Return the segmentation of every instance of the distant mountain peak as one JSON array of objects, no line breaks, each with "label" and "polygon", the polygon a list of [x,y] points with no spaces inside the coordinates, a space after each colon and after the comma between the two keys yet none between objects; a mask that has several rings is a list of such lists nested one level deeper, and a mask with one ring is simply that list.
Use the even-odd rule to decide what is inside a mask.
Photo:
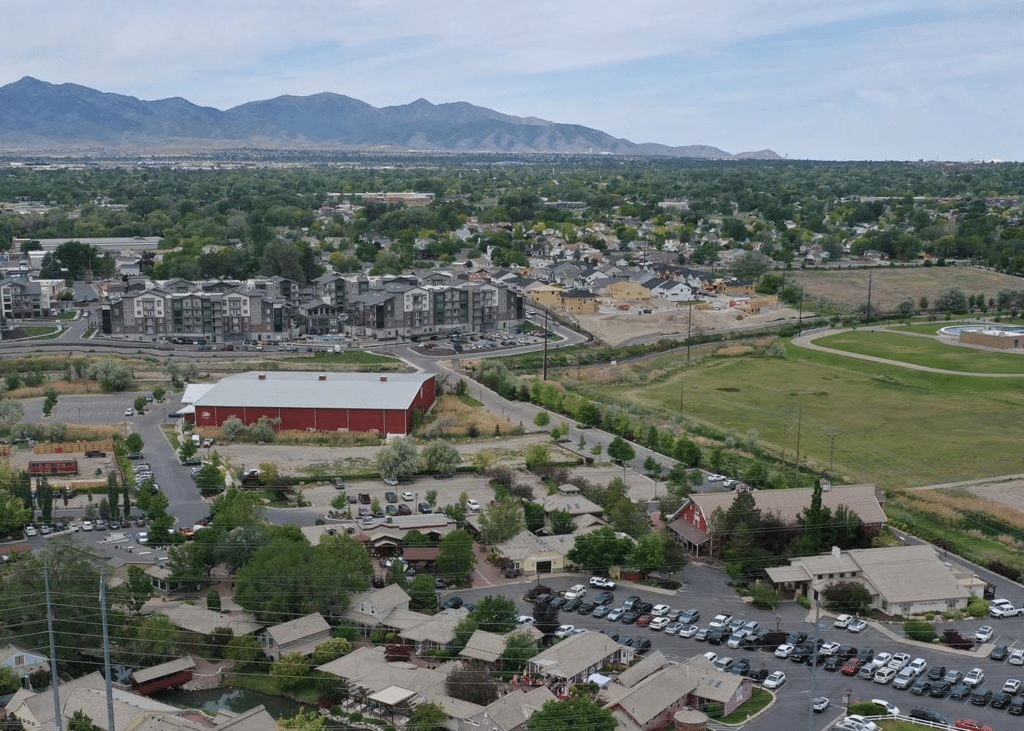
[{"label": "distant mountain peak", "polygon": [[379,149],[474,152],[643,155],[729,159],[738,158],[781,159],[771,149],[734,155],[706,145],[675,147],[652,143],[636,143],[579,125],[557,123],[533,117],[516,117],[461,101],[436,105],[422,97],[406,105],[378,108],[360,100],[329,91],[306,96],[287,95],[242,104],[224,111],[200,106],[178,96],[151,102],[68,83],[54,84],[28,76],[0,88],[0,93],[15,106],[4,105],[4,113],[0,118],[0,147],[10,150],[66,150],[89,146],[135,151],[164,149],[174,146],[209,148],[256,147],[266,149]]}]

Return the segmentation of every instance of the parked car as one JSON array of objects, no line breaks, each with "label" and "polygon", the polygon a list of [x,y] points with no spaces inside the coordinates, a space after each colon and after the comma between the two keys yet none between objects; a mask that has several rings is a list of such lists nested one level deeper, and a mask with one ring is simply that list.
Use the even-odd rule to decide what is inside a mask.
[{"label": "parked car", "polygon": [[991,707],[997,709],[1005,709],[1009,704],[1014,695],[1001,690],[994,693],[990,702]]},{"label": "parked car", "polygon": [[847,625],[847,631],[854,633],[859,633],[864,631],[867,627],[867,623],[863,620],[855,618]]},{"label": "parked car", "polygon": [[954,728],[964,731],[993,731],[992,727],[986,724],[981,723],[972,719],[960,719],[955,724]]},{"label": "parked car", "polygon": [[786,680],[786,675],[781,671],[773,671],[763,682],[763,687],[770,690],[775,690],[781,688],[781,686],[785,684]]},{"label": "parked car", "polygon": [[1005,681],[1001,689],[1002,692],[1008,693],[1011,695],[1016,695],[1020,692],[1022,685],[1020,680],[1014,678],[1010,678]]},{"label": "parked car", "polygon": [[817,697],[813,699],[812,698],[811,707],[814,713],[822,713],[830,707],[830,700],[826,697]]},{"label": "parked car", "polygon": [[912,694],[922,696],[930,693],[931,689],[931,681],[928,681],[925,677],[917,680],[910,686],[909,691]]},{"label": "parked car", "polygon": [[932,684],[929,694],[931,697],[938,698],[943,698],[950,694],[952,686],[949,682],[942,680],[930,681]]},{"label": "parked car", "polygon": [[986,625],[978,628],[978,629],[975,633],[975,639],[980,643],[985,643],[991,641],[994,635],[994,629],[990,626]]},{"label": "parked car", "polygon": [[989,656],[990,659],[996,662],[1002,662],[1007,659],[1009,652],[1008,646],[1004,643],[999,643],[994,646]]},{"label": "parked car", "polygon": [[973,691],[970,697],[970,701],[973,705],[982,706],[988,705],[992,698],[994,692],[990,689],[981,687]]},{"label": "parked car", "polygon": [[912,718],[928,721],[932,723],[939,724],[950,725],[949,719],[943,715],[930,709],[919,707],[915,707],[907,714]]},{"label": "parked car", "polygon": [[960,683],[954,684],[950,691],[949,698],[953,700],[962,701],[971,696],[972,688],[961,681]]},{"label": "parked car", "polygon": [[848,614],[841,614],[836,617],[832,625],[836,628],[843,629],[847,628],[849,624],[854,618],[854,617]]},{"label": "parked car", "polygon": [[589,578],[589,582],[591,586],[610,590],[614,590],[616,585],[614,581],[605,577],[596,575]]},{"label": "parked car", "polygon": [[896,670],[887,666],[878,670],[873,677],[873,682],[884,685],[888,684],[893,681],[897,674]]},{"label": "parked car", "polygon": [[471,512],[479,512],[481,509],[481,505],[479,501],[475,499],[469,498],[466,502],[466,508]]},{"label": "parked car", "polygon": [[964,676],[963,682],[970,687],[975,688],[980,686],[984,680],[984,671],[980,668],[975,667]]},{"label": "parked car", "polygon": [[1014,649],[1010,654],[1008,658],[1008,663],[1011,665],[1017,665],[1019,666],[1024,665],[1024,649]]},{"label": "parked car", "polygon": [[564,596],[568,599],[573,599],[580,598],[586,595],[587,591],[586,587],[581,584],[574,585],[564,592]]}]

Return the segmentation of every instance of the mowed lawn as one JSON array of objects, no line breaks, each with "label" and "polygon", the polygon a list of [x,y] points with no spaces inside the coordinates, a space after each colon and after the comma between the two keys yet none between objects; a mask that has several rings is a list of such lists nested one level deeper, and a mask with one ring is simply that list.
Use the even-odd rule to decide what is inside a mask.
[{"label": "mowed lawn", "polygon": [[792,464],[799,431],[801,462],[811,459],[818,467],[828,469],[834,431],[835,473],[851,481],[876,483],[883,487],[905,487],[1024,472],[1024,451],[1019,448],[1020,415],[1024,406],[1024,379],[990,378],[933,374],[787,346],[788,358],[742,356],[714,358],[649,385],[614,388],[659,404],[664,415],[678,414],[681,392],[684,412],[698,420],[744,437],[754,431],[760,441],[780,452],[784,445],[787,461]]},{"label": "mowed lawn", "polygon": [[861,330],[836,334],[815,339],[814,343],[821,346],[930,367],[967,373],[1018,374],[1024,375],[1024,353],[1004,353],[980,350],[948,344],[934,338],[906,333]]}]

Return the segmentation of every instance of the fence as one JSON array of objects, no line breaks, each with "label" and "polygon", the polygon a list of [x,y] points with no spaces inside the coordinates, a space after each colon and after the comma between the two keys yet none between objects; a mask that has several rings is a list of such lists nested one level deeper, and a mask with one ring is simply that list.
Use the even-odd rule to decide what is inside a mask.
[{"label": "fence", "polygon": [[98,451],[111,452],[114,450],[113,441],[107,440],[70,442],[60,443],[41,443],[33,446],[33,451],[37,454],[84,453],[90,451]]}]

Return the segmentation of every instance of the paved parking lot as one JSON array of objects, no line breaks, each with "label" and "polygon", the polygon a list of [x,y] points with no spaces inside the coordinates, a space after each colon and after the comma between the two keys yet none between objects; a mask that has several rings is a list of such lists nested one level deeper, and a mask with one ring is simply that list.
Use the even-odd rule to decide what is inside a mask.
[{"label": "paved parking lot", "polygon": [[[1016,725],[1019,719],[1001,710],[951,700],[914,696],[910,692],[774,657],[773,648],[757,651],[727,648],[667,634],[644,627],[562,612],[559,621],[589,630],[650,639],[653,650],[659,650],[671,660],[682,660],[711,650],[722,656],[748,659],[752,667],[783,671],[788,679],[768,712],[746,724],[744,728],[766,731],[788,728],[826,729],[843,714],[847,694],[852,703],[877,698],[888,700],[905,712],[918,705],[932,709],[952,719],[973,718],[999,729]],[[724,573],[710,566],[690,563],[679,574],[685,586],[677,591],[658,590],[627,584],[618,584],[612,606],[620,606],[626,597],[634,594],[653,604],[664,603],[675,609],[697,608],[701,613],[700,626],[705,627],[715,614],[722,613],[759,622],[765,630],[800,631],[815,636],[815,614],[792,602],[781,605],[775,612],[753,608],[727,586]],[[977,666],[985,670],[985,686],[997,691],[1008,677],[1024,679],[1024,668],[988,660],[991,643],[973,652],[952,651],[942,646],[905,642],[901,626],[871,623],[866,631],[856,634],[832,627],[833,616],[821,613],[819,637],[826,640],[882,652],[905,652],[915,658],[922,657],[931,665],[939,664],[965,672]],[[537,580],[522,580],[492,587],[450,592],[444,595],[457,594],[470,602],[492,593],[514,599],[521,614],[532,614],[532,605],[522,599]],[[970,636],[981,624],[994,624],[997,641],[1024,646],[1022,619],[986,620],[953,623]],[[560,591],[578,583],[587,584],[588,575],[566,574],[540,577],[540,583]],[[832,705],[825,714],[811,714],[808,700],[814,696],[828,696]],[[588,595],[602,591],[588,586]]]}]

